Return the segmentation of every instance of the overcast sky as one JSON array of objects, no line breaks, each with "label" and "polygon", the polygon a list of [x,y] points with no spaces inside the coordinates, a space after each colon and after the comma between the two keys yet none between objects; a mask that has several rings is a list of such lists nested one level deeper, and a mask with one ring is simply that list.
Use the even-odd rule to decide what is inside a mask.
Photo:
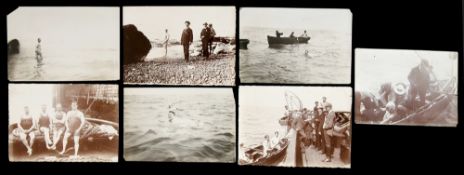
[{"label": "overcast sky", "polygon": [[36,116],[40,113],[42,105],[46,105],[50,108],[52,107],[53,95],[53,85],[47,84],[9,84],[9,102],[8,106],[9,112],[9,123],[11,124],[17,122],[24,113],[24,106],[28,106],[31,115]]},{"label": "overcast sky", "polygon": [[458,52],[440,51],[410,50],[392,49],[365,49],[361,48],[355,50],[355,86],[356,90],[364,90],[377,91],[382,83],[389,82],[398,82],[409,83],[407,77],[412,68],[418,65],[422,59],[426,59],[433,66],[433,70],[439,80],[448,79],[453,77],[457,77],[458,65]]},{"label": "overcast sky", "polygon": [[272,87],[266,86],[239,86],[239,106],[251,107],[254,106],[260,106],[282,108],[282,110],[286,103],[285,96],[284,96],[286,91],[290,91],[300,98],[303,104],[303,106],[312,109],[314,106],[314,102],[317,101],[321,102],[323,96],[326,96],[328,102],[332,103],[334,110],[345,111],[351,111],[352,95],[351,96],[352,90],[348,87],[292,87],[276,86]]},{"label": "overcast sky", "polygon": [[26,43],[35,42],[40,37],[48,45],[60,45],[64,48],[81,47],[119,49],[119,30],[120,28],[119,7],[20,7],[7,16],[7,33],[8,41],[15,39],[19,39],[21,43]]},{"label": "overcast sky", "polygon": [[204,6],[190,7],[182,7],[178,6],[174,7],[150,7],[123,7],[123,24],[133,24],[151,40],[163,38],[165,29],[169,31],[171,38],[178,40],[180,40],[182,31],[185,27],[184,22],[187,20],[191,22],[191,27],[193,31],[194,40],[199,40],[201,30],[203,27],[202,23],[212,23],[217,36],[235,36],[235,7]]},{"label": "overcast sky", "polygon": [[339,30],[346,31],[351,33],[352,19],[351,11],[347,9],[320,9],[314,8],[310,9],[306,8],[240,8],[240,27],[253,27],[276,28],[291,28],[298,29],[321,30]]}]

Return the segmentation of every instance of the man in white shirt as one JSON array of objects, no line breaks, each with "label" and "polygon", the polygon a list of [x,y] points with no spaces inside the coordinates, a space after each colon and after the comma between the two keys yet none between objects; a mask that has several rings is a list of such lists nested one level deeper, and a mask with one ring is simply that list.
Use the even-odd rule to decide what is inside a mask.
[{"label": "man in white shirt", "polygon": [[275,133],[275,138],[274,136],[271,140],[271,145],[273,149],[279,150],[280,148],[280,140],[279,133],[277,130]]}]

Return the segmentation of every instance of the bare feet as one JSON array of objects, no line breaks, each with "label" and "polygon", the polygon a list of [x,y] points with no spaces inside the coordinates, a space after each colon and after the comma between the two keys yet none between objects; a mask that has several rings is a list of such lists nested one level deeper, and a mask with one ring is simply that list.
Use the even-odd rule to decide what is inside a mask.
[{"label": "bare feet", "polygon": [[32,154],[32,149],[30,148],[28,148],[27,152],[28,156],[31,156]]}]

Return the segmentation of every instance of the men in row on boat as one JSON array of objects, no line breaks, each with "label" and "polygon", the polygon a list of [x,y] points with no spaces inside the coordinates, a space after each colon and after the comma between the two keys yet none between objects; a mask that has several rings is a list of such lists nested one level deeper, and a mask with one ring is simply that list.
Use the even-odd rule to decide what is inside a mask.
[{"label": "men in row on boat", "polygon": [[[55,150],[58,142],[62,134],[64,133],[63,144],[63,149],[59,154],[64,154],[65,152],[68,138],[72,135],[74,136],[74,155],[76,158],[78,153],[79,147],[79,140],[80,132],[85,122],[84,114],[77,109],[77,102],[73,101],[71,104],[72,110],[66,114],[62,109],[61,103],[56,105],[56,111],[53,113],[48,113],[46,104],[42,106],[41,111],[37,119],[31,116],[28,105],[24,107],[24,113],[17,124],[17,128],[13,134],[18,136],[23,144],[27,149],[27,153],[30,157],[32,154],[32,148],[35,140],[36,134],[42,134],[46,148],[51,150]],[[50,138],[50,133],[51,131],[54,137]],[[29,135],[29,141],[27,138]]]},{"label": "men in row on boat", "polygon": [[[276,30],[276,37],[279,38],[283,35],[283,32],[278,32],[280,31]],[[304,30],[304,33],[299,36],[301,37],[309,37],[306,30]],[[294,32],[290,32],[292,33],[288,36],[291,38],[295,38],[295,36]]]},{"label": "men in row on boat", "polygon": [[277,29],[276,32],[276,37],[279,38],[283,35],[283,33],[278,31]]}]

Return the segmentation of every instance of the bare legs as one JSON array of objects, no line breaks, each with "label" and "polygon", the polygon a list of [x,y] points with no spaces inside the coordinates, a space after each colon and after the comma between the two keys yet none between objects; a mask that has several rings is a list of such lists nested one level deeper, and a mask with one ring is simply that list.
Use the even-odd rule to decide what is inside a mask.
[{"label": "bare legs", "polygon": [[[74,134],[73,139],[74,137],[74,156],[72,157],[77,157],[78,155],[79,146],[79,142],[80,136],[78,134]],[[67,131],[66,131],[64,135],[63,142],[63,148],[61,152],[60,153],[60,154],[64,154],[66,150],[66,148],[68,141],[69,137],[73,134]]]},{"label": "bare legs", "polygon": [[56,146],[58,142],[59,141],[61,136],[63,133],[63,129],[59,129],[55,128],[53,134],[53,146],[52,144],[51,149],[55,150],[56,148]]},{"label": "bare legs", "polygon": [[53,144],[50,138],[50,129],[46,127],[41,127],[40,130],[44,135],[44,139],[46,146],[47,149],[51,149],[53,147],[49,146]]},{"label": "bare legs", "polygon": [[[24,133],[19,134],[21,142],[26,146],[27,150],[27,153],[30,157],[32,154],[32,147],[34,143],[35,135],[33,132],[29,132],[28,134]],[[27,137],[28,135],[30,138],[30,140],[28,144]]]}]

